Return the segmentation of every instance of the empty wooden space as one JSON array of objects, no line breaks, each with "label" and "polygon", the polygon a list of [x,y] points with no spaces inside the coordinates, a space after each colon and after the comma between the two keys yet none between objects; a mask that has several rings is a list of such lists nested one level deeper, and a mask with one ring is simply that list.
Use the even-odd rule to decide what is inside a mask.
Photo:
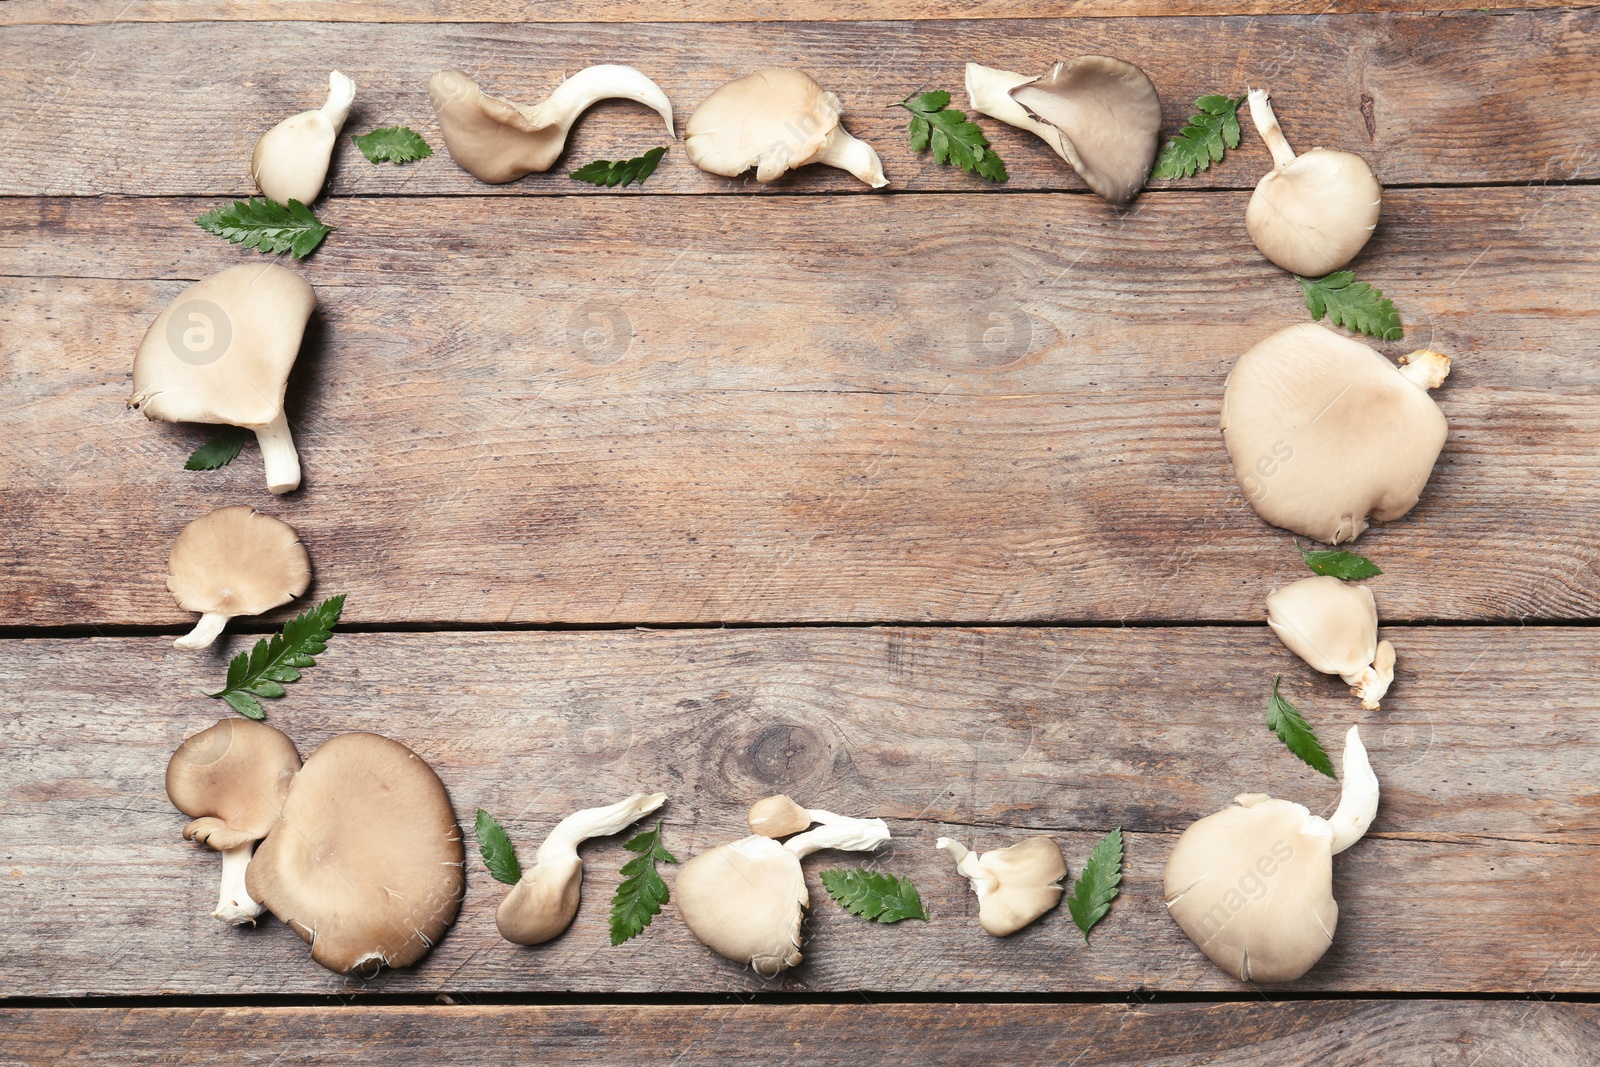
[{"label": "empty wooden space", "polygon": [[[1600,505],[1600,156],[1600,14],[1591,6],[1271,0],[1062,0],[1045,4],[604,0],[592,4],[13,0],[0,16],[0,723],[0,1064],[461,1062],[1172,1064],[1589,1064],[1600,1030]],[[175,745],[228,710],[207,697],[236,653],[310,601],[347,593],[344,631],[269,715],[307,755],[339,732],[370,729],[406,743],[438,770],[467,836],[478,807],[499,815],[526,858],[561,815],[642,789],[666,791],[665,841],[681,860],[743,834],[748,804],[770,793],[889,823],[895,838],[871,863],[916,881],[931,920],[879,927],[828,901],[817,875],[861,858],[828,852],[805,862],[813,899],[803,965],[767,980],[706,951],[669,905],[641,938],[610,947],[605,913],[626,855],[619,837],[589,844],[583,909],[564,937],[529,950],[497,936],[497,884],[471,849],[461,920],[419,965],[364,982],[323,971],[282,923],[232,930],[210,918],[220,861],[182,838],[162,777]],[[1401,669],[1379,712],[1301,663],[1262,624],[1265,594],[1306,572],[1287,534],[1261,523],[1236,487],[1217,427],[1223,382],[1241,351],[1307,314],[1296,280],[1261,259],[1243,228],[1244,204],[1271,160],[1252,130],[1221,164],[1113,211],[1028,134],[982,119],[1012,178],[994,186],[911,152],[898,99],[931,88],[959,91],[967,59],[1032,72],[1086,51],[1137,60],[1159,86],[1169,137],[1202,93],[1270,87],[1290,141],[1359,151],[1386,184],[1381,226],[1353,267],[1397,302],[1408,332],[1386,355],[1432,346],[1455,360],[1438,398],[1451,435],[1418,509],[1357,543],[1386,572],[1371,582]],[[199,231],[194,216],[254,190],[246,167],[256,137],[279,118],[316,104],[332,67],[360,86],[346,134],[409,123],[438,150],[419,165],[370,166],[343,137],[318,215],[337,230],[296,270],[319,297],[287,402],[307,477],[300,492],[270,496],[255,445],[222,471],[181,470],[210,428],[153,423],[126,407],[132,354],[155,314],[196,278],[262,258]],[[565,170],[667,143],[657,117],[620,101],[593,108],[550,173],[488,187],[452,164],[426,98],[428,75],[451,67],[524,104],[594,62],[632,62],[662,84],[683,122],[715,86],[761,65],[801,66],[844,99],[847,126],[882,153],[889,190],[816,166],[769,186],[702,175],[674,148],[644,187],[606,191],[568,180]],[[1345,728],[1360,724],[1384,791],[1376,823],[1334,866],[1340,925],[1332,950],[1301,981],[1262,989],[1235,981],[1201,955],[1163,909],[1161,872],[1179,832],[1243,792],[1265,791],[1329,813],[1340,787],[1297,762],[1261,721],[1276,675],[1336,756]],[[316,575],[307,599],[231,631],[205,654],[170,647],[192,620],[165,591],[166,555],[179,529],[211,508],[244,503],[288,520],[304,536]],[[1087,942],[1063,908],[1007,940],[982,933],[972,892],[932,842],[943,834],[984,850],[1043,832],[1062,842],[1072,876],[1113,825],[1127,835],[1123,893]]]}]

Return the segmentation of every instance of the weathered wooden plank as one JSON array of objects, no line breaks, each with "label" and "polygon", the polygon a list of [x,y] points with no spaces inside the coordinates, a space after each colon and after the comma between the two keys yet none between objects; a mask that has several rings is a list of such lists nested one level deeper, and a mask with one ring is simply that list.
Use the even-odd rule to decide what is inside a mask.
[{"label": "weathered wooden plank", "polygon": [[[461,922],[419,968],[368,983],[339,978],[313,965],[298,937],[274,921],[240,932],[209,918],[219,861],[179,837],[184,820],[164,798],[162,772],[176,742],[221,711],[197,692],[222,674],[223,654],[178,653],[162,638],[0,642],[7,775],[0,785],[0,967],[12,995],[784,990],[1005,993],[1242,990],[1191,947],[1160,905],[1160,876],[1175,833],[1243,791],[1264,790],[1330,811],[1338,788],[1291,758],[1260,721],[1272,674],[1335,748],[1346,724],[1362,723],[1385,794],[1370,836],[1337,860],[1338,942],[1296,989],[1588,992],[1600,988],[1597,865],[1600,860],[1600,633],[1580,628],[1397,629],[1402,674],[1382,713],[1362,713],[1338,681],[1311,675],[1264,628],[1093,630],[824,629],[342,635],[270,716],[307,754],[333,733],[373,728],[409,743],[437,769],[465,826],[479,805],[502,817],[526,854],[560,814],[647,787],[667,791],[666,836],[680,859],[742,834],[747,804],[776,790],[835,811],[885,816],[896,835],[879,862],[917,883],[933,920],[882,928],[847,916],[823,896],[816,872],[857,858],[825,854],[807,862],[815,900],[805,964],[769,983],[701,949],[669,907],[641,939],[611,949],[604,916],[625,855],[618,839],[590,844],[585,907],[565,937],[535,950],[500,941],[492,917],[501,890],[474,857]],[[1100,832],[1124,826],[1129,866],[1121,897],[1088,946],[1063,910],[1005,942],[978,929],[973,896],[932,843],[946,833],[985,849],[1040,831],[1063,841],[1074,876]]]},{"label": "weathered wooden plank", "polygon": [[[287,499],[266,495],[254,446],[228,470],[197,476],[179,468],[205,431],[154,424],[124,409],[131,355],[152,316],[191,279],[253,257],[199,232],[189,221],[208,201],[16,199],[0,202],[0,275],[0,326],[8,387],[0,408],[7,457],[0,622],[39,625],[185,622],[163,587],[166,552],[181,526],[211,506],[247,502],[288,518],[308,539],[321,593],[350,592],[349,619],[364,622],[571,622],[1260,619],[1264,594],[1301,570],[1286,536],[1260,522],[1242,500],[1216,431],[1223,379],[1237,354],[1267,332],[1306,317],[1297,285],[1255,254],[1240,224],[1243,194],[1168,193],[1116,221],[1078,196],[697,200],[555,199],[530,212],[513,202],[469,199],[339,201],[326,214],[340,228],[302,270],[322,300],[290,397],[308,481]],[[1386,619],[1587,617],[1600,611],[1600,482],[1594,445],[1600,399],[1598,192],[1575,187],[1395,192],[1360,271],[1398,301],[1416,344],[1434,344],[1457,358],[1440,400],[1454,429],[1419,509],[1358,542],[1387,572],[1374,586]]]},{"label": "weathered wooden plank", "polygon": [[1271,1063],[1280,1067],[1437,1067],[1442,1064],[1535,1062],[1543,1067],[1585,1067],[1600,1035],[1600,1007],[1554,1003],[1292,1001],[1245,1004],[1122,1005],[1118,1004],[858,1004],[655,1006],[463,1006],[344,1008],[220,1008],[0,1009],[0,1023],[8,1032],[8,1064],[203,1064],[225,1055],[230,1063],[279,1067],[369,1064],[379,1057],[520,1067],[532,1058],[558,1057],[561,1064],[628,1064],[694,1067],[739,1064],[850,1067],[877,1060],[933,1065],[981,1063],[995,1067],[1067,1063],[1080,1067],[1155,1067],[1202,1063],[1222,1067]]},{"label": "weathered wooden plank", "polygon": [[[969,58],[1030,71],[1083,51],[1129,56],[1146,65],[1162,91],[1169,133],[1180,128],[1197,95],[1265,83],[1273,90],[1286,131],[1298,145],[1344,146],[1367,155],[1386,184],[1548,181],[1593,175],[1594,154],[1572,131],[1600,125],[1600,69],[1595,66],[1597,11],[1591,9],[1506,15],[1338,15],[1190,20],[1132,18],[1076,21],[724,24],[438,26],[280,23],[250,31],[224,23],[194,23],[177,33],[162,25],[120,23],[86,28],[12,27],[0,32],[8,62],[0,73],[0,194],[243,194],[253,191],[246,168],[255,139],[274,121],[319,102],[328,67],[342,68],[361,86],[350,130],[403,121],[417,127],[442,152],[415,167],[371,167],[343,140],[330,189],[333,195],[419,194],[526,195],[599,193],[556,172],[501,187],[484,186],[453,165],[443,149],[425,92],[426,77],[443,68],[467,69],[493,92],[532,104],[553,86],[562,72],[603,61],[631,61],[656,78],[677,106],[681,124],[716,85],[763,65],[804,66],[845,101],[850,129],[877,146],[896,188],[974,190],[987,184],[910,152],[903,111],[885,106],[931,86],[958,90]],[[659,119],[635,105],[611,104],[581,122],[566,159],[625,158],[660,142]],[[1011,166],[1010,189],[1082,189],[1081,182],[1034,137],[989,121],[996,147]],[[757,186],[702,174],[674,151],[642,192],[723,193]],[[1270,164],[1253,133],[1235,156],[1190,184],[1249,189]],[[780,185],[795,192],[870,192],[845,173],[815,166]],[[1195,48],[1196,41],[1227,42],[1217,48]]]}]

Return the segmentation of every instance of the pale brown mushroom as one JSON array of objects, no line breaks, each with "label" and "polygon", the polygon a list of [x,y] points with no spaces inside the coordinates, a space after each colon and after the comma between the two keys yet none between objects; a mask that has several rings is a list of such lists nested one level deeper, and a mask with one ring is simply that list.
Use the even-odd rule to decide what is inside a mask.
[{"label": "pale brown mushroom", "polygon": [[144,335],[133,363],[133,394],[127,402],[153,420],[232,425],[252,430],[260,443],[268,489],[275,494],[290,492],[301,484],[300,466],[283,405],[288,377],[298,355],[304,330],[317,301],[311,287],[293,271],[270,262],[231,267],[189,286],[160,313]]},{"label": "pale brown mushroom", "polygon": [[1394,679],[1395,652],[1392,643],[1377,639],[1378,617],[1374,596],[1368,586],[1348,584],[1335,577],[1324,575],[1305,578],[1273,591],[1267,598],[1269,626],[1287,647],[1320,673],[1340,675],[1367,710],[1377,710]]},{"label": "pale brown mushroom", "polygon": [[953,839],[940,837],[935,845],[956,861],[957,871],[968,880],[979,899],[979,923],[986,932],[997,937],[1007,936],[1035,921],[1057,905],[1064,891],[1062,880],[1068,872],[1059,844],[1052,838],[1040,836],[1026,839],[1014,845],[980,854],[973,853]]},{"label": "pale brown mushroom", "polygon": [[381,966],[408,967],[426,954],[454,922],[464,890],[464,848],[445,788],[430,767],[404,744],[370,733],[348,733],[334,737],[310,756],[292,783],[279,820],[257,851],[247,873],[248,892],[310,943],[313,960],[336,973],[372,976]]},{"label": "pale brown mushroom", "polygon": [[252,156],[252,176],[258,188],[267,198],[286,204],[291,198],[308,205],[319,196],[324,184],[335,144],[354,100],[356,86],[347,76],[336,70],[329,74],[329,94],[321,108],[302,112],[281,121],[258,140]]},{"label": "pale brown mushroom", "polygon": [[251,923],[265,910],[246,891],[246,874],[256,842],[267,836],[279,817],[293,777],[302,765],[291,739],[272,727],[246,719],[228,718],[185,739],[170,759],[165,778],[166,791],[175,808],[194,819],[183,830],[183,836],[222,853],[222,876],[214,917],[232,925]]},{"label": "pale brown mushroom", "polygon": [[193,630],[173,641],[175,648],[204,649],[213,643],[231,617],[260,614],[287,603],[305,592],[311,577],[308,555],[292,526],[243,505],[221,508],[189,523],[176,540],[169,556],[167,586],[181,609],[203,613]]}]

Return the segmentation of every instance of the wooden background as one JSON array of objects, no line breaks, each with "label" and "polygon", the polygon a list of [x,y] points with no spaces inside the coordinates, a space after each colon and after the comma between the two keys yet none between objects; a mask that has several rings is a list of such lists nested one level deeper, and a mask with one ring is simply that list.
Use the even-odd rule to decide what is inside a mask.
[{"label": "wooden background", "polygon": [[[1278,1064],[1591,1064],[1600,1039],[1600,636],[1600,222],[1600,17],[1591,6],[1295,0],[1075,0],[1017,5],[655,0],[523,3],[14,0],[0,8],[0,737],[0,1063],[345,1063],[397,1054],[418,1062]],[[311,597],[348,593],[345,634],[270,716],[307,753],[336,732],[371,728],[410,744],[441,773],[465,827],[479,805],[499,814],[527,855],[561,814],[645,788],[668,791],[667,842],[682,858],[740,834],[747,804],[772,792],[892,824],[881,865],[917,881],[933,921],[878,928],[841,914],[815,874],[852,856],[807,861],[815,902],[804,965],[769,981],[705,952],[669,907],[641,939],[611,949],[604,914],[624,856],[618,838],[587,845],[586,903],[568,935],[536,950],[500,941],[491,920],[500,889],[473,857],[462,920],[421,966],[364,983],[323,972],[281,924],[231,931],[209,918],[218,860],[184,841],[161,774],[176,742],[226,710],[198,695],[279,611],[199,655],[169,647],[188,622],[163,588],[170,541],[196,515],[240,502],[286,518],[304,535],[317,573]],[[1224,163],[1113,212],[1033,138],[983,119],[1013,178],[996,188],[910,153],[896,99],[959,84],[966,59],[1029,72],[1084,51],[1125,56],[1151,72],[1174,133],[1198,94],[1267,85],[1292,143],[1358,150],[1386,184],[1383,223],[1355,267],[1400,306],[1409,334],[1389,355],[1432,344],[1457,361],[1438,398],[1452,425],[1447,449],[1417,510],[1358,542],[1387,572],[1372,583],[1401,667],[1394,693],[1370,713],[1286,652],[1261,623],[1266,592],[1304,573],[1291,544],[1242,502],[1216,429],[1223,378],[1244,347],[1306,314],[1295,282],[1259,258],[1241,225],[1245,200],[1270,159],[1253,132]],[[150,319],[189,282],[255,256],[199,232],[192,216],[251,190],[246,164],[256,136],[281,117],[317,104],[335,66],[360,86],[346,134],[409,123],[440,151],[419,165],[372,167],[343,138],[319,215],[338,230],[299,270],[320,298],[289,396],[307,481],[296,495],[268,496],[255,446],[221,472],[181,471],[207,429],[151,423],[124,408],[132,354]],[[565,71],[630,61],[660,82],[684,119],[716,85],[761,65],[799,65],[843,98],[849,128],[878,147],[893,187],[874,193],[840,172],[812,167],[768,188],[699,174],[675,148],[643,189],[600,191],[563,177],[569,166],[661,144],[659,121],[629,103],[593,108],[555,172],[490,188],[450,162],[425,97],[430,73],[459,66],[496,93],[535,103]],[[1268,791],[1329,811],[1338,787],[1301,767],[1260,724],[1265,692],[1275,673],[1328,741],[1359,722],[1385,791],[1372,833],[1335,863],[1339,939],[1305,979],[1266,990],[1232,981],[1196,951],[1160,907],[1160,874],[1176,834],[1241,791]],[[1124,893],[1087,945],[1063,910],[1003,942],[977,928],[974,898],[931,844],[943,833],[985,849],[1044,831],[1063,841],[1074,877],[1098,835],[1119,824],[1128,836]]]}]

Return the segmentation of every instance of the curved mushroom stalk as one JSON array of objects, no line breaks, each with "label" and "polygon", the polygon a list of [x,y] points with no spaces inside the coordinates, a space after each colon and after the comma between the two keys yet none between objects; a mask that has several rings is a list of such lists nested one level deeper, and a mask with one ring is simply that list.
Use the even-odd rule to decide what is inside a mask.
[{"label": "curved mushroom stalk", "polygon": [[337,138],[352,106],[356,88],[352,80],[335,69],[329,76],[329,95],[321,108],[303,112],[282,121],[258,139],[252,158],[252,176],[259,190],[266,196],[281,203],[293,199],[309,204],[320,195]]},{"label": "curved mushroom stalk", "polygon": [[1275,168],[1260,180],[1247,207],[1246,226],[1252,240],[1265,257],[1282,268],[1306,277],[1320,277],[1342,268],[1362,250],[1375,228],[1381,207],[1381,188],[1366,161],[1356,154],[1318,147],[1297,156],[1283,133],[1264,89],[1250,89],[1248,95],[1252,121],[1273,155]]},{"label": "curved mushroom stalk", "polygon": [[1340,805],[1330,820],[1311,815],[1304,806],[1261,794],[1241,794],[1233,806],[1193,823],[1179,839],[1166,866],[1164,894],[1168,911],[1202,952],[1227,971],[1244,981],[1287,982],[1303,976],[1330,946],[1337,927],[1338,906],[1332,895],[1332,856],[1356,843],[1370,826],[1379,804],[1379,786],[1355,726],[1348,731],[1343,759],[1344,783]]},{"label": "curved mushroom stalk", "polygon": [[167,586],[180,608],[203,613],[193,630],[173,641],[176,648],[202,649],[212,644],[230,618],[243,615],[256,615],[291,601],[306,591],[311,575],[308,555],[296,532],[288,524],[242,505],[218,509],[188,524],[174,543],[169,559]]},{"label": "curved mushroom stalk", "polygon": [[501,902],[495,918],[501,937],[516,944],[529,945],[541,944],[563,933],[575,918],[581,898],[582,864],[577,847],[588,839],[616,834],[666,802],[666,794],[635,794],[616,804],[580,810],[559,822],[535,854],[534,863]]},{"label": "curved mushroom stalk", "polygon": [[1005,848],[977,855],[953,839],[940,837],[935,845],[955,860],[958,873],[967,878],[979,900],[979,921],[985,931],[994,936],[1006,936],[1035,921],[1057,905],[1064,891],[1061,882],[1068,872],[1059,845],[1049,837],[1034,837]]},{"label": "curved mushroom stalk", "polygon": [[204,612],[190,632],[175,639],[173,643],[174,647],[187,650],[200,650],[211,646],[224,629],[231,616],[215,612]]},{"label": "curved mushroom stalk", "polygon": [[627,99],[652,108],[663,118],[669,138],[674,135],[671,103],[659,87],[641,72],[630,66],[607,64],[588,67],[562,82],[545,102],[529,107],[485,94],[473,79],[461,71],[440,71],[429,80],[429,95],[448,149],[457,164],[483,182],[498,184],[550,169],[563,150],[572,125],[586,109],[603,99]]},{"label": "curved mushroom stalk", "polygon": [[1273,591],[1267,598],[1268,624],[1284,645],[1321,673],[1340,675],[1367,710],[1378,710],[1380,701],[1392,684],[1396,657],[1392,643],[1377,639],[1378,618],[1375,600],[1368,586],[1347,584],[1336,577],[1324,575],[1305,578]]}]

